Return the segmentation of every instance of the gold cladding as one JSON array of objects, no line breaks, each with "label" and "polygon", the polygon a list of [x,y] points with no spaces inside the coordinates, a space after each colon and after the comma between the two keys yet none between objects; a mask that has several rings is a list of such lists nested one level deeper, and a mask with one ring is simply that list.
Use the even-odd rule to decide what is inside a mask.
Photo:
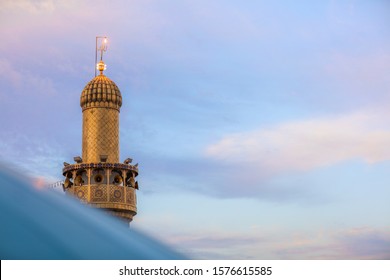
[{"label": "gold cladding", "polygon": [[94,108],[83,111],[83,125],[82,148],[82,158],[84,163],[100,162],[100,155],[108,155],[107,162],[111,162],[114,163],[119,162],[119,112],[116,110],[105,108]]}]

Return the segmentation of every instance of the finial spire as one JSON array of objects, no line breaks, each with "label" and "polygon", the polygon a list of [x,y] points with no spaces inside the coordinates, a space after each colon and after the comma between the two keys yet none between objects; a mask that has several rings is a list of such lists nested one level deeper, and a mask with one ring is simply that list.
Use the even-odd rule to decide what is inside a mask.
[{"label": "finial spire", "polygon": [[[95,78],[96,76],[96,70],[98,70],[100,71],[100,75],[103,75],[103,72],[106,68],[106,64],[104,64],[103,59],[103,51],[104,53],[107,49],[107,37],[105,36],[97,36],[96,39],[95,58],[95,66],[96,64],[95,73]],[[100,51],[100,61],[98,64],[97,61],[98,51]]]}]

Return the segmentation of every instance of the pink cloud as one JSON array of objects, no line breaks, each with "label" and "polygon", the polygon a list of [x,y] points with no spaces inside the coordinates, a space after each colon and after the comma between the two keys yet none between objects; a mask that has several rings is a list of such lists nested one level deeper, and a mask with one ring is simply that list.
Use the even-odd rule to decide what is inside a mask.
[{"label": "pink cloud", "polygon": [[371,164],[390,159],[390,150],[388,146],[390,139],[390,131],[386,126],[386,120],[390,118],[387,112],[361,112],[342,116],[287,122],[263,129],[227,135],[217,142],[205,148],[205,156],[212,159],[252,169],[257,168],[267,171],[269,175],[290,171],[306,171],[320,167],[327,166],[349,160],[359,159]]},{"label": "pink cloud", "polygon": [[4,10],[5,9],[12,11],[13,11],[17,10],[35,14],[51,12],[55,9],[56,3],[52,0],[37,0],[33,1],[29,0],[20,0],[16,1],[10,0],[5,0],[0,3],[0,8]]},{"label": "pink cloud", "polygon": [[390,259],[390,229],[387,228],[377,229],[367,227],[351,228],[302,231],[297,231],[292,229],[286,230],[271,230],[261,229],[242,233],[231,230],[227,232],[209,231],[186,233],[165,234],[163,240],[194,258],[201,259],[208,259],[217,257],[220,259],[302,259],[306,260],[315,259]]}]

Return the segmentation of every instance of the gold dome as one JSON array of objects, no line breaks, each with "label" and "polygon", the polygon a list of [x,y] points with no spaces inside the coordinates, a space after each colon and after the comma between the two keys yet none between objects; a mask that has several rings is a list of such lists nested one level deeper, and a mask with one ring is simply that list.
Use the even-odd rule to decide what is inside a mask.
[{"label": "gold dome", "polygon": [[122,104],[122,99],[120,91],[116,84],[114,82],[104,75],[98,75],[87,84],[83,90],[81,94],[80,101],[80,105],[83,111],[86,109],[99,107],[108,108],[113,108],[119,111]]}]

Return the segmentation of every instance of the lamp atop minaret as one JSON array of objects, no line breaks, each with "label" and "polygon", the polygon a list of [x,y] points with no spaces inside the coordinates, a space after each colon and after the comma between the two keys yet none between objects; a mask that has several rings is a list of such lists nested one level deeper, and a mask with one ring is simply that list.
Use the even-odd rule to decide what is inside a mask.
[{"label": "lamp atop minaret", "polygon": [[[103,75],[103,71],[106,70],[106,65],[103,61],[103,52],[106,52],[107,50],[108,41],[106,36],[97,36],[96,38],[95,57],[95,63],[96,67],[95,72],[95,78],[96,76],[96,70],[98,70],[100,71],[100,75]],[[97,62],[98,52],[100,51],[100,60],[98,64]]]},{"label": "lamp atop minaret", "polygon": [[[82,156],[74,157],[75,164],[64,163],[63,174],[65,176],[64,191],[75,196],[84,202],[94,207],[103,209],[115,216],[122,218],[127,221],[131,221],[137,212],[136,203],[136,190],[139,184],[134,180],[138,173],[138,165],[132,165],[129,157],[121,164],[119,157],[119,114],[122,103],[122,95],[116,84],[102,73],[107,68],[103,60],[103,54],[107,49],[107,37],[96,37],[95,61],[96,65],[95,76],[84,88],[80,97],[80,105],[82,109],[83,120],[82,137]],[[101,60],[96,64],[99,51]],[[96,70],[100,70],[100,75],[96,76]]]}]

